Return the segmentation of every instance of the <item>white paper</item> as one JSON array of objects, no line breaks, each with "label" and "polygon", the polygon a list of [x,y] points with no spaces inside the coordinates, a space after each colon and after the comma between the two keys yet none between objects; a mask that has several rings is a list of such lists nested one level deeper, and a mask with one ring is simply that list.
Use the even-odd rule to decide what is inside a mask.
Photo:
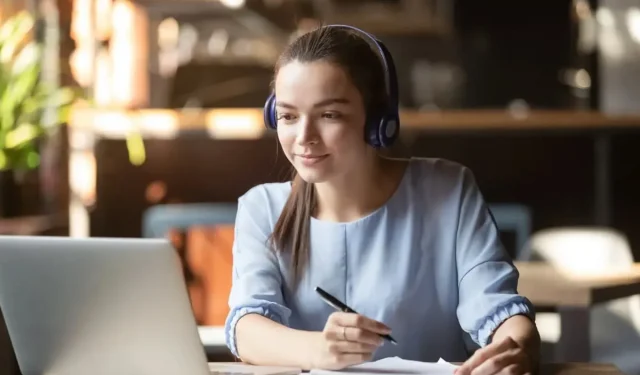
[{"label": "white paper", "polygon": [[440,358],[437,363],[438,364],[449,367],[450,368],[453,370],[454,370],[459,367],[458,365],[454,365],[446,361],[441,358]]},{"label": "white paper", "polygon": [[457,366],[449,363],[441,358],[438,362],[434,363],[406,360],[396,357],[391,357],[375,361],[353,366],[340,370],[335,371],[323,370],[313,370],[309,373],[316,375],[337,375],[341,374],[378,375],[383,374],[406,375],[411,374],[432,375],[452,375]]}]

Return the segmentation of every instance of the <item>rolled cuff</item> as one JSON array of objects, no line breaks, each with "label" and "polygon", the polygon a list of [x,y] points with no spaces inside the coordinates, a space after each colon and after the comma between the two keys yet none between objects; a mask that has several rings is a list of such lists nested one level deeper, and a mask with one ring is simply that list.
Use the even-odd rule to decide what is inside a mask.
[{"label": "rolled cuff", "polygon": [[535,322],[535,316],[533,308],[530,302],[524,297],[518,296],[515,298],[507,301],[497,306],[493,313],[488,315],[483,323],[481,323],[478,330],[474,332],[470,332],[471,337],[476,343],[482,347],[487,345],[495,330],[506,320],[516,315],[525,315]]},{"label": "rolled cuff", "polygon": [[264,303],[264,304],[252,306],[241,306],[233,309],[228,316],[226,323],[225,336],[225,341],[228,348],[235,357],[239,357],[237,349],[236,335],[235,333],[237,322],[244,316],[248,314],[258,314],[270,319],[280,324],[288,325],[287,317],[277,311],[282,307],[277,304],[273,303]]}]

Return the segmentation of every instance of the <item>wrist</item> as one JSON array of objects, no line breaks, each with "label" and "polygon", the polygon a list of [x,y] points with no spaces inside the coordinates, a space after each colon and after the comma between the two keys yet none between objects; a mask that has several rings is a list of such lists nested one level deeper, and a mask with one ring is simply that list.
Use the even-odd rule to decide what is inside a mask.
[{"label": "wrist", "polygon": [[323,339],[322,332],[305,332],[308,336],[305,340],[304,354],[302,357],[302,362],[300,367],[304,370],[311,370],[315,368],[319,368],[318,363],[318,355],[321,351],[321,343]]},{"label": "wrist", "polygon": [[533,374],[538,370],[539,364],[540,346],[538,341],[529,339],[518,338],[513,339],[525,355],[530,369]]}]

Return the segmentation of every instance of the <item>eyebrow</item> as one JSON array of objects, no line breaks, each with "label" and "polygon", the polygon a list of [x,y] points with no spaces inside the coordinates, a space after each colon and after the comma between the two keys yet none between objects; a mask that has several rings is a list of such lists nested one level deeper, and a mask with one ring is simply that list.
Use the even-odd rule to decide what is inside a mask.
[{"label": "eyebrow", "polygon": [[[330,98],[317,103],[314,106],[315,108],[327,106],[333,104],[348,104],[349,100],[345,98]],[[281,107],[286,108],[293,109],[297,108],[294,105],[280,101],[277,101],[276,104],[277,107]]]}]

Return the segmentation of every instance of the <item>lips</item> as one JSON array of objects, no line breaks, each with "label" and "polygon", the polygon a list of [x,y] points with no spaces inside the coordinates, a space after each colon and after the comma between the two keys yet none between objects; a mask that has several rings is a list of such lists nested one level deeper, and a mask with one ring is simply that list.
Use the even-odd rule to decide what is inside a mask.
[{"label": "lips", "polygon": [[314,159],[321,158],[328,155],[295,155],[301,158],[308,159]]},{"label": "lips", "polygon": [[306,166],[310,166],[318,163],[326,159],[329,155],[325,154],[326,155],[296,155],[296,157],[300,159],[301,163]]}]

